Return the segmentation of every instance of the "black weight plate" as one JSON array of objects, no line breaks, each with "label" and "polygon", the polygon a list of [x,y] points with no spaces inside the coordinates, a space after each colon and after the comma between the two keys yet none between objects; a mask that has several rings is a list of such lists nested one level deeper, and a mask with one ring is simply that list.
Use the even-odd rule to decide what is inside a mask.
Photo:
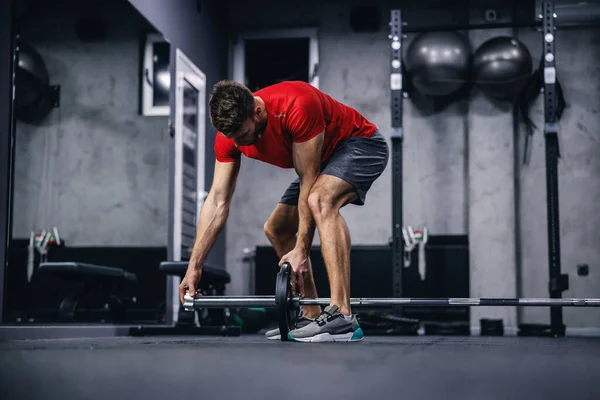
[{"label": "black weight plate", "polygon": [[291,265],[288,263],[284,263],[281,267],[276,279],[275,295],[275,299],[277,307],[277,312],[281,341],[288,341],[288,334],[292,325],[291,308],[289,304],[291,296],[290,276],[291,272]]}]

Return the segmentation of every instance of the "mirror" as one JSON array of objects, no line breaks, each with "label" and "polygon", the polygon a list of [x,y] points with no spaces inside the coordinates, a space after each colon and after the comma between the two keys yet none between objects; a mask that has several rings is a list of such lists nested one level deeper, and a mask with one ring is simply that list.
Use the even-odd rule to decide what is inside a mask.
[{"label": "mirror", "polygon": [[[165,297],[165,279],[158,271],[158,263],[166,259],[169,206],[169,170],[170,46],[161,33],[126,0],[79,1],[73,0],[25,0],[20,2],[15,22],[18,32],[18,64],[16,78],[16,132],[13,218],[5,301],[6,322],[101,321],[116,318],[121,309],[128,308],[128,321],[157,319],[158,307]],[[84,287],[96,287],[98,279],[86,281],[71,271],[41,273],[40,263],[44,261],[74,261],[114,268],[137,277],[118,284],[125,294],[119,298],[120,305],[108,304],[114,293],[95,294],[84,299],[76,293]],[[36,292],[44,301],[28,302],[23,300],[26,294]],[[128,295],[127,288],[130,284],[138,287]],[[98,292],[106,291],[108,287],[98,287]]]}]

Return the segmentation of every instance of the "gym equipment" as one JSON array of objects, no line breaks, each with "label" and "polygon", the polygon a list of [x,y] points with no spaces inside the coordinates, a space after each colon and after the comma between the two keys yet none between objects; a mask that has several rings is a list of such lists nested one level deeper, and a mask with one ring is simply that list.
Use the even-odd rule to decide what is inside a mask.
[{"label": "gym equipment", "polygon": [[[558,164],[559,150],[557,116],[557,107],[559,103],[557,99],[557,92],[555,58],[555,38],[556,32],[555,25],[554,0],[543,0],[540,18],[543,22],[544,95],[544,129],[546,158],[547,208],[549,280],[548,286],[550,298],[561,298],[562,292],[568,290],[568,274],[561,274],[560,230],[558,179]],[[550,328],[552,335],[564,336],[566,329],[563,319],[562,308],[553,307],[550,311]]]},{"label": "gym equipment", "polygon": [[[132,327],[129,334],[133,336],[156,335],[212,335],[239,336],[242,328],[233,324],[230,312],[226,310],[208,310],[201,314],[186,312],[178,302],[178,317],[176,323],[163,326],[152,325]],[[204,295],[218,296],[223,294],[225,290],[225,285],[229,283],[231,279],[227,271],[209,264],[204,264],[202,278],[198,291]],[[184,278],[189,262],[179,261],[160,262],[159,271],[169,276]],[[199,324],[195,322],[197,316]],[[165,303],[165,308],[169,306]]]},{"label": "gym equipment", "polygon": [[[532,74],[529,80],[522,91],[518,101],[520,113],[525,123],[526,132],[523,162],[526,166],[529,161],[532,149],[531,144],[531,138],[537,128],[530,116],[530,108],[540,94],[544,92],[545,66],[545,62],[544,55],[542,55],[537,69]],[[567,105],[564,93],[559,77],[555,75],[555,90],[557,99],[556,110],[556,121],[559,121]]]},{"label": "gym equipment", "polygon": [[127,296],[128,288],[136,284],[137,276],[120,268],[76,262],[41,262],[35,274],[42,276],[51,275],[81,283],[82,285],[76,287],[62,299],[58,311],[58,318],[62,321],[73,321],[77,319],[76,310],[90,309],[92,305],[99,302],[109,310],[112,321],[125,321],[128,307],[133,300]]},{"label": "gym equipment", "polygon": [[425,246],[428,240],[428,229],[426,226],[421,230],[414,230],[411,226],[403,228],[402,229],[403,238],[405,246],[405,260],[404,267],[406,268],[410,267],[412,259],[412,251],[418,247],[419,255],[419,263],[418,261],[419,272],[421,279],[425,279],[426,260],[425,257]]},{"label": "gym equipment", "polygon": [[[299,311],[301,305],[315,305],[326,306],[330,304],[330,298],[304,298],[292,297],[290,279],[292,268],[289,263],[284,263],[277,275],[275,289],[275,296],[197,296],[191,297],[188,292],[184,298],[184,310],[192,312],[197,309],[206,308],[237,307],[248,307],[277,308],[278,322],[282,341],[288,341],[287,334],[293,324],[293,314]],[[350,298],[350,307],[391,307],[397,305],[424,306],[536,306],[584,307],[600,307],[600,298],[568,298],[562,299],[534,298],[386,298]]]},{"label": "gym equipment", "polygon": [[[568,289],[568,275],[561,273],[560,231],[559,224],[558,159],[559,155],[558,128],[557,122],[561,105],[559,101],[560,87],[557,80],[555,46],[556,42],[555,5],[553,0],[541,0],[541,12],[538,17],[542,32],[542,60],[544,99],[544,128],[546,159],[548,249],[549,273],[548,291],[551,299],[560,299],[564,291]],[[392,9],[390,18],[391,64],[390,78],[392,131],[391,137],[392,147],[391,155],[392,177],[392,242],[394,275],[392,283],[395,297],[401,297],[403,248],[402,237],[400,230],[402,226],[403,194],[402,150],[404,134],[403,129],[403,74],[401,53],[404,23],[400,9]],[[558,305],[550,308],[550,325],[548,329],[552,336],[564,336],[566,329],[563,319],[562,308]],[[401,313],[399,308],[395,313]],[[526,328],[523,323],[520,327]]]},{"label": "gym equipment", "polygon": [[503,319],[490,319],[484,318],[480,320],[480,336],[503,336],[504,332]]},{"label": "gym equipment", "polygon": [[16,106],[17,108],[30,106],[37,102],[42,90],[49,85],[49,73],[41,55],[30,45],[22,41],[19,45],[19,51],[17,75],[17,81],[15,99]]},{"label": "gym equipment", "polygon": [[50,80],[49,73],[41,55],[30,44],[21,41],[18,45],[18,60],[16,72],[15,87],[15,113],[18,119],[26,122],[35,123],[39,122],[45,118],[53,108],[58,106],[59,94],[59,86],[54,85],[50,85]]},{"label": "gym equipment", "polygon": [[39,253],[41,262],[46,262],[49,248],[51,246],[65,246],[59,235],[58,230],[55,226],[50,233],[44,230],[41,234],[37,234],[33,231],[30,233],[30,237],[28,249],[27,268],[27,279],[30,283],[34,272],[35,256],[35,249]]},{"label": "gym equipment", "polygon": [[454,32],[426,32],[415,37],[407,50],[405,57],[406,68],[412,84],[421,92],[430,96],[447,96],[456,92],[464,86],[469,80],[470,69],[472,60],[472,53],[469,43],[461,34]]},{"label": "gym equipment", "polygon": [[485,94],[491,98],[502,101],[514,101],[523,90],[531,76],[533,68],[532,56],[526,46],[517,38],[506,36],[498,36],[485,41],[474,53],[473,66],[473,80],[476,86]]}]

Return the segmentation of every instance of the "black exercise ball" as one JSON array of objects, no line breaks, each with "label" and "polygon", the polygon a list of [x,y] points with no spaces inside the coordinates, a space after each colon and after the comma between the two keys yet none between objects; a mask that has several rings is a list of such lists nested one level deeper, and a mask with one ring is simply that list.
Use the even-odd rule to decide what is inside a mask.
[{"label": "black exercise ball", "polygon": [[38,101],[42,94],[49,84],[49,74],[45,64],[41,56],[33,47],[23,42],[19,44],[17,69],[16,74],[16,85],[15,101],[17,107],[25,107],[30,106]]},{"label": "black exercise ball", "polygon": [[516,38],[507,36],[491,38],[485,42],[475,51],[473,63],[473,76],[474,84],[484,93],[495,100],[512,101],[517,97],[531,77],[533,65],[531,54],[525,45]]},{"label": "black exercise ball", "polygon": [[54,106],[55,102],[55,94],[50,84],[50,76],[45,63],[42,57],[37,50],[27,43],[21,42],[18,47],[18,62],[16,71],[15,90],[15,113],[18,119],[25,122],[33,123],[37,123],[43,120],[50,112]]},{"label": "black exercise ball", "polygon": [[471,47],[467,39],[461,34],[454,32],[427,32],[417,35],[406,51],[405,59],[406,69],[412,84],[416,89],[429,96],[448,96],[458,91],[468,82],[472,57]]}]

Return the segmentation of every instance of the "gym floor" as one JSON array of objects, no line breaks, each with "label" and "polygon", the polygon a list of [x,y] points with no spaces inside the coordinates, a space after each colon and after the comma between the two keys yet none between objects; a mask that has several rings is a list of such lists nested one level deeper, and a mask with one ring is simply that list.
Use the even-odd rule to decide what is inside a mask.
[{"label": "gym floor", "polygon": [[367,337],[360,343],[337,343],[307,344],[265,340],[263,335],[245,335],[233,338],[213,337],[182,337],[30,340],[0,342],[0,399],[61,399],[245,399],[433,399],[490,400],[495,399],[600,400],[600,339],[577,337],[558,338],[508,337]]}]

